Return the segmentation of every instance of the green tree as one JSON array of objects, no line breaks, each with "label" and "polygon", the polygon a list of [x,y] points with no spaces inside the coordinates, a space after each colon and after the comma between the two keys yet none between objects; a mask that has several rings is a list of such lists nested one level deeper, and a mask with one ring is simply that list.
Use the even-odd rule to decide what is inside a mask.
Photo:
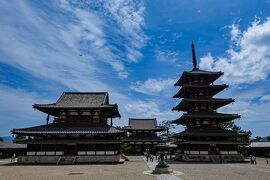
[{"label": "green tree", "polygon": [[242,130],[240,126],[238,126],[233,122],[235,121],[228,121],[230,122],[225,122],[221,124],[221,128],[225,130],[232,130],[234,132],[242,133],[246,133],[249,141],[251,140],[251,138],[252,132],[250,131],[246,131]]},{"label": "green tree", "polygon": [[1,136],[0,138],[0,142],[3,142],[4,140]]},{"label": "green tree", "polygon": [[266,137],[269,142],[270,140],[270,135]]},{"label": "green tree", "polygon": [[259,142],[262,138],[263,137],[257,136],[256,136],[254,140],[255,142]]},{"label": "green tree", "polygon": [[21,135],[16,135],[14,142],[17,142],[22,141],[26,139],[26,137]]},{"label": "green tree", "polygon": [[175,125],[171,124],[171,121],[167,121],[166,120],[162,121],[162,122],[160,126],[164,129],[160,132],[160,136],[164,139],[162,140],[168,140],[170,136],[174,134],[172,131],[174,128],[175,130]]}]

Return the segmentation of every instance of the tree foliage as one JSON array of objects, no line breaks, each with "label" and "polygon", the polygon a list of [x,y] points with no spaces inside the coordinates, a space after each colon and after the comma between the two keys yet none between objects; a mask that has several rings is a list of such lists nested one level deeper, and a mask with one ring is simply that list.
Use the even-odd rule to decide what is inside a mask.
[{"label": "tree foliage", "polygon": [[235,121],[228,121],[230,122],[225,122],[221,124],[221,128],[225,130],[233,130],[231,131],[236,132],[247,133],[249,140],[251,137],[252,133],[249,129],[249,131],[245,131],[241,129],[241,127],[236,125],[234,122]]},{"label": "tree foliage", "polygon": [[172,130],[175,129],[175,125],[171,124],[171,122],[169,121],[164,120],[164,122],[163,120],[160,126],[164,129],[160,132],[160,136],[165,140],[169,140],[167,139],[173,134]]},{"label": "tree foliage", "polygon": [[1,136],[0,138],[0,142],[3,142],[4,140]]},{"label": "tree foliage", "polygon": [[26,139],[26,137],[21,135],[16,135],[15,140],[13,141],[17,142],[22,141]]}]

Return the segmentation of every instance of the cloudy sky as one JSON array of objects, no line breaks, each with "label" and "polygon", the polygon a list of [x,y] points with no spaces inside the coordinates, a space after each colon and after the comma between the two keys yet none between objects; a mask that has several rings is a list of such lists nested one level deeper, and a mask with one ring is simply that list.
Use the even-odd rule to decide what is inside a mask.
[{"label": "cloudy sky", "polygon": [[[243,117],[235,122],[245,130],[251,130],[254,136],[270,135],[270,1],[243,0],[203,0],[154,0],[137,1],[129,0],[96,0],[91,1],[83,0],[79,1],[55,0],[34,1],[20,0],[14,1],[0,0],[0,136],[9,135],[12,128],[17,128],[43,124],[46,122],[46,115],[32,109],[32,103],[51,103],[56,101],[63,91],[108,91],[110,95],[110,102],[118,104],[122,118],[113,122],[117,125],[126,125],[128,117],[157,117],[159,121],[166,120],[172,120],[180,117],[181,113],[174,112],[170,109],[180,101],[171,97],[179,90],[173,86],[183,71],[192,69],[190,42],[195,41],[197,54],[200,69],[226,72],[224,76],[215,83],[228,83],[231,87],[217,97],[235,98],[235,103],[222,108],[219,112],[238,113]],[[183,130],[183,127],[178,127],[176,131]]]}]

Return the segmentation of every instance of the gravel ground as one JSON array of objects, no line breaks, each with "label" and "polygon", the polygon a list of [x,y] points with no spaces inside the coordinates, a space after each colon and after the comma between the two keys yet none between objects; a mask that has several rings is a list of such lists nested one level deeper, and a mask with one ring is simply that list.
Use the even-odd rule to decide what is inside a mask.
[{"label": "gravel ground", "polygon": [[259,158],[257,158],[257,165],[252,165],[248,163],[244,163],[212,164],[190,164],[184,163],[186,164],[180,164],[182,163],[174,164],[177,162],[169,162],[170,165],[172,169],[183,172],[185,174],[184,175],[180,177],[186,180],[270,180],[270,164],[267,165],[265,159]]},{"label": "gravel ground", "polygon": [[143,175],[142,171],[148,170],[148,168],[140,156],[136,157],[129,157],[131,161],[127,162],[123,164],[103,164],[81,165],[66,165],[62,166],[46,165],[48,166],[40,165],[35,166],[31,165],[0,165],[0,180],[74,180],[72,179],[89,180],[135,180],[139,179],[152,180],[156,179],[154,177],[150,176]]},{"label": "gravel ground", "polygon": [[[149,170],[148,168],[140,156],[129,157],[131,161],[120,164],[103,164],[81,165],[71,165],[61,166],[47,165],[49,166],[39,165],[35,166],[31,165],[0,165],[0,180],[49,180],[53,179],[60,180],[80,179],[95,180],[107,180],[105,179],[114,180],[154,180],[155,178],[151,176],[143,175],[143,171]],[[252,165],[248,163],[214,164],[183,163],[171,161],[168,161],[172,169],[185,173],[180,177],[186,180],[270,180],[270,164],[266,165],[265,159],[257,158],[257,165]]]}]

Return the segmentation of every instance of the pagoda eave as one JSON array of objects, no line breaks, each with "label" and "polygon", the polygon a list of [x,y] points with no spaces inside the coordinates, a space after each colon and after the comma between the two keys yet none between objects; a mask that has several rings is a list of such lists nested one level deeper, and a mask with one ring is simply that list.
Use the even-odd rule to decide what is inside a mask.
[{"label": "pagoda eave", "polygon": [[185,125],[189,123],[189,122],[200,121],[207,120],[205,119],[212,121],[210,120],[214,120],[218,123],[221,123],[229,121],[236,119],[241,118],[241,116],[237,114],[226,114],[216,113],[214,114],[208,114],[203,115],[199,114],[194,115],[190,114],[184,114],[178,119],[172,121],[171,123],[174,124],[183,124]]},{"label": "pagoda eave", "polygon": [[181,89],[173,96],[173,98],[177,98],[182,99],[180,98],[185,98],[189,95],[191,91],[196,89],[199,90],[207,89],[209,92],[209,96],[211,97],[215,95],[225,89],[229,87],[229,86],[225,84],[219,85],[190,85],[186,84],[188,85],[183,85]]},{"label": "pagoda eave", "polygon": [[190,109],[195,107],[195,105],[193,104],[202,105],[206,104],[211,107],[212,110],[215,110],[221,107],[234,102],[234,99],[191,99],[185,98],[187,99],[184,99],[176,106],[171,110],[176,111],[189,111]]},{"label": "pagoda eave", "polygon": [[217,72],[203,71],[198,69],[194,69],[191,71],[184,71],[181,76],[179,80],[173,85],[176,86],[181,86],[187,83],[188,79],[191,77],[196,77],[194,76],[200,77],[205,76],[203,77],[208,77],[209,81],[208,84],[209,82],[209,84],[213,82],[225,73],[221,72]]}]

